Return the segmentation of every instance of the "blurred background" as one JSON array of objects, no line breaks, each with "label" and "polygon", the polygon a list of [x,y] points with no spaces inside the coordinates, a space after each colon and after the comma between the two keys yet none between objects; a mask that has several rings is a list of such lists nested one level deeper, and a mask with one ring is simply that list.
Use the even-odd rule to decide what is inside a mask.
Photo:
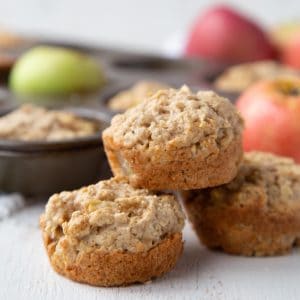
[{"label": "blurred background", "polygon": [[81,41],[100,45],[145,52],[158,53],[166,52],[176,53],[181,45],[177,43],[189,28],[192,22],[202,9],[206,9],[214,4],[227,3],[252,17],[264,25],[270,26],[279,22],[296,19],[300,14],[300,6],[297,0],[278,1],[268,0],[262,1],[258,0],[246,1],[237,0],[227,1],[191,0],[186,1],[178,0],[154,0],[150,1],[130,0],[124,1],[112,0],[108,1],[98,0],[88,0],[84,1],[76,0],[28,0],[24,1],[16,0],[1,1],[0,18],[0,25],[19,32],[30,35],[37,35]]},{"label": "blurred background", "polygon": [[[48,1],[44,0],[0,1],[0,122],[0,149],[15,151],[41,151],[35,145],[40,143],[45,155],[45,162],[53,168],[46,173],[41,164],[36,164],[36,174],[29,183],[24,183],[24,178],[27,173],[27,158],[20,161],[13,162],[14,173],[7,157],[0,158],[0,191],[17,192],[29,195],[48,195],[57,191],[76,188],[98,180],[100,174],[98,165],[103,165],[108,172],[100,172],[106,176],[109,172],[104,155],[98,155],[99,133],[91,137],[98,166],[93,155],[88,164],[84,163],[86,174],[73,183],[64,175],[57,181],[57,168],[69,169],[56,159],[56,164],[48,164],[47,153],[53,150],[51,142],[43,139],[21,142],[25,135],[16,136],[15,132],[23,132],[25,122],[31,135],[41,118],[33,119],[36,107],[28,109],[25,104],[60,110],[76,108],[79,117],[97,119],[99,130],[107,126],[114,115],[137,105],[159,90],[167,88],[179,88],[186,83],[192,91],[211,90],[235,103],[244,120],[243,145],[245,151],[258,150],[291,157],[300,163],[300,7],[297,0],[288,0],[279,4],[273,0],[231,1],[183,0],[146,1],[134,0],[120,1],[72,0]],[[66,139],[61,140],[70,151],[82,145],[75,136],[73,141]],[[43,189],[34,189],[36,177],[44,179]],[[78,160],[78,174],[84,174],[81,160],[87,156],[83,155]],[[42,129],[56,127],[48,121],[47,127],[43,122]],[[74,168],[73,159],[67,162]],[[59,183],[51,186],[48,182]],[[13,174],[7,179],[7,173]],[[32,123],[27,122],[32,117]]]}]

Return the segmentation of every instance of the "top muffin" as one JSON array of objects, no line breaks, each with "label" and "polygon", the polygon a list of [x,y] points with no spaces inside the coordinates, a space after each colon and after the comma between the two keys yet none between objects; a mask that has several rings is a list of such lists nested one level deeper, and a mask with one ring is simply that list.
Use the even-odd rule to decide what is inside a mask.
[{"label": "top muffin", "polygon": [[[226,99],[210,91],[193,94],[187,86],[183,86],[180,90],[173,89],[161,90],[136,107],[114,117],[110,127],[105,130],[103,134],[104,143],[113,172],[118,175],[127,175],[134,186],[157,189],[162,188],[176,188],[187,189],[205,187],[230,181],[236,173],[236,168],[241,157],[241,135],[244,123],[233,105]],[[221,171],[219,167],[228,169],[217,179],[211,172]],[[219,164],[225,160],[223,166]]]}]

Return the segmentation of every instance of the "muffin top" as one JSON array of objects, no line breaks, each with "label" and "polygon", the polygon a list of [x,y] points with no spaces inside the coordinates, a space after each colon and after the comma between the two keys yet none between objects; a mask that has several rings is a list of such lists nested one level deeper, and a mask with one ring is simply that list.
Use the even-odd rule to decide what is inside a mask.
[{"label": "muffin top", "polygon": [[233,92],[241,92],[249,86],[259,80],[266,79],[271,79],[280,77],[284,77],[299,76],[300,73],[293,69],[273,61],[262,61],[260,62],[250,63],[246,63],[233,66],[227,69],[224,73],[219,76],[215,82],[215,86],[219,89],[224,91]]},{"label": "muffin top", "polygon": [[170,87],[159,82],[151,81],[139,81],[130,88],[130,89],[122,91],[109,100],[108,105],[110,109],[115,110],[125,110],[135,106],[140,103],[146,98],[152,95],[159,90],[166,89]]},{"label": "muffin top", "polygon": [[132,188],[124,178],[113,178],[111,179],[70,192],[63,192],[52,196],[49,200],[44,214],[41,219],[42,228],[49,236],[53,240],[58,242],[67,239],[73,244],[76,249],[95,248],[105,251],[119,251],[140,252],[149,250],[169,235],[182,231],[184,224],[184,216],[180,206],[173,195],[157,195],[146,190]]},{"label": "muffin top", "polygon": [[193,94],[187,86],[184,86],[178,90],[174,89],[162,90],[156,93],[146,101],[131,109],[122,114],[117,115],[112,119],[111,126],[104,131],[103,136],[111,138],[114,144],[124,148],[131,149],[135,148],[151,154],[153,150],[158,149],[170,150],[188,147],[200,152],[207,156],[211,153],[226,148],[235,138],[240,137],[243,127],[243,122],[235,107],[226,99],[219,96],[213,92],[209,91],[200,92]]},{"label": "muffin top", "polygon": [[31,141],[56,141],[91,135],[97,132],[99,128],[96,123],[79,117],[69,112],[63,111],[48,110],[44,108],[27,104],[0,118],[0,139]]},{"label": "muffin top", "polygon": [[289,158],[274,155],[269,153],[257,152],[250,152],[245,154],[245,158],[235,179],[229,183],[218,187],[195,191],[191,192],[193,196],[187,198],[194,199],[203,199],[203,203],[207,203],[208,206],[213,205],[225,205],[242,208],[246,206],[253,206],[273,208],[286,210],[286,205],[300,205],[300,165],[295,164],[293,160]]}]

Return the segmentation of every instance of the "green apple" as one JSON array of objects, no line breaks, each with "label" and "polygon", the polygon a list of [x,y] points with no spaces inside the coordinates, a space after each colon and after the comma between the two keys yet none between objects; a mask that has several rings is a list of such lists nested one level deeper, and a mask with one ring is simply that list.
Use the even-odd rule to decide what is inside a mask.
[{"label": "green apple", "polygon": [[9,80],[9,86],[11,90],[17,94],[27,96],[46,96],[65,95],[76,92],[83,92],[95,90],[104,85],[105,81],[104,74],[99,65],[94,59],[79,52],[65,48],[45,46],[40,46],[31,49],[18,59],[11,72]]}]

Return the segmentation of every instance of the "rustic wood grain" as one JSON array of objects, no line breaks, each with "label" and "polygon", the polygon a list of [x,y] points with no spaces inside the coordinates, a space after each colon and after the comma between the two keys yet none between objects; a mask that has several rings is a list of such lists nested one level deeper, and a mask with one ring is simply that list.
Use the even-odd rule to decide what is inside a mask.
[{"label": "rustic wood grain", "polygon": [[241,299],[250,300],[283,299],[296,300],[300,298],[300,251],[296,250],[290,255],[282,257],[268,258],[247,258],[231,256],[207,250],[200,246],[190,227],[186,226],[184,234],[185,242],[185,250],[183,256],[175,269],[165,277],[145,285],[136,285],[124,288],[97,288],[72,282],[54,273],[49,264],[42,244],[40,232],[38,226],[38,217],[43,208],[43,204],[37,204],[29,207],[12,217],[0,222],[0,300],[26,299],[59,300],[105,299],[109,300],[114,299],[122,300],[131,299],[154,299],[158,300],[165,299],[221,299],[230,300]]}]

